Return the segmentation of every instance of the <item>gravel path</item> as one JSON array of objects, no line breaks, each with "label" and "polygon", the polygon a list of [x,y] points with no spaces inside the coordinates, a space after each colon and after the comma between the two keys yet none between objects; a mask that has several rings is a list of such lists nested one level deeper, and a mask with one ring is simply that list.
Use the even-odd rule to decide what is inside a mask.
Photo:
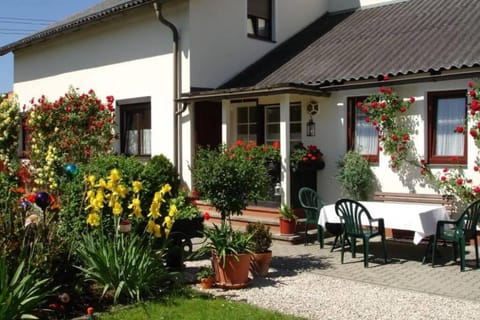
[{"label": "gravel path", "polygon": [[[304,270],[293,274],[288,272],[283,274],[274,269],[270,278],[255,278],[247,288],[237,290],[209,289],[204,291],[217,296],[221,296],[236,301],[241,301],[261,307],[310,319],[463,319],[476,318],[475,314],[480,316],[480,303],[474,301],[457,299],[414,291],[399,289],[333,277],[317,273],[313,270]],[[187,261],[187,269],[195,270],[201,266],[209,264],[209,260]],[[198,290],[203,290],[198,286]]]}]

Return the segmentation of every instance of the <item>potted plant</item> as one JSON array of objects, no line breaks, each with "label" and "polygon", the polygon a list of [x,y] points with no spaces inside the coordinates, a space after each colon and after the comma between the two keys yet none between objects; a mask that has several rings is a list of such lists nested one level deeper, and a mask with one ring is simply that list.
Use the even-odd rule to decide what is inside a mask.
[{"label": "potted plant", "polygon": [[317,146],[313,145],[308,145],[306,148],[303,143],[299,143],[293,147],[290,156],[290,164],[292,172],[309,171],[313,171],[320,170],[324,169],[325,165],[323,158],[323,154]]},{"label": "potted plant", "polygon": [[213,268],[211,267],[201,267],[198,273],[197,274],[197,280],[199,281],[202,288],[205,289],[211,288],[214,285],[215,281],[215,272]]},{"label": "potted plant", "polygon": [[212,229],[205,229],[204,234],[207,239],[206,244],[196,252],[200,253],[211,252],[216,276],[216,285],[226,288],[239,288],[247,286],[252,242],[251,235],[232,229],[229,219],[232,214],[240,215],[250,202],[255,202],[268,196],[270,185],[270,180],[263,156],[257,156],[262,153],[255,144],[244,144],[242,140],[229,147],[222,145],[215,149],[207,148],[200,148],[197,152],[194,163],[191,168],[195,188],[204,200],[214,206],[216,210],[220,212],[222,221],[221,226],[214,225]]},{"label": "potted plant", "polygon": [[268,273],[268,272],[272,258],[272,252],[270,249],[272,242],[272,234],[270,231],[270,227],[260,222],[253,223],[249,223],[246,227],[246,232],[252,235],[252,239],[254,244],[253,249],[253,253],[251,256],[250,270],[253,274],[261,277],[265,277]]},{"label": "potted plant", "polygon": [[283,204],[281,207],[279,212],[280,216],[280,233],[289,235],[290,234],[294,234],[296,231],[296,223],[297,217],[294,212],[292,208],[286,204]]},{"label": "potted plant", "polygon": [[253,246],[252,235],[238,230],[233,230],[231,226],[226,223],[222,223],[220,227],[214,223],[213,228],[204,230],[203,232],[207,240],[205,244],[197,250],[196,255],[202,256],[210,252],[212,256],[212,263],[214,267],[216,285],[222,288],[242,288],[249,284],[248,273],[249,275],[250,257]]}]

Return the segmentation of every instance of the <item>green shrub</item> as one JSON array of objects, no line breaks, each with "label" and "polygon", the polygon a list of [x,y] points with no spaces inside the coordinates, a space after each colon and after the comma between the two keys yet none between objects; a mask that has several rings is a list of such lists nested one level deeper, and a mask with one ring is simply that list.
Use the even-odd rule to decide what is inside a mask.
[{"label": "green shrub", "polygon": [[339,171],[337,175],[337,178],[341,185],[344,195],[356,200],[368,200],[372,192],[374,184],[375,178],[368,161],[361,155],[357,152],[353,151],[348,151],[338,163]]},{"label": "green shrub", "polygon": [[249,202],[253,202],[267,197],[269,193],[270,183],[270,179],[267,168],[262,159],[258,161],[251,160],[250,154],[247,150],[238,148],[234,149],[221,146],[215,149],[200,148],[197,153],[193,168],[191,168],[195,183],[195,188],[199,193],[201,198],[209,201],[221,215],[223,221],[232,214],[241,215]]},{"label": "green shrub", "polygon": [[[172,187],[171,192],[174,197],[178,194],[180,180],[177,172],[170,160],[163,155],[156,155],[151,158],[144,166],[139,179],[143,184],[143,191],[142,204],[150,204],[155,192],[159,190],[166,182]],[[148,210],[146,206],[143,211]]]},{"label": "green shrub", "polygon": [[[86,220],[87,216],[84,210],[85,186],[85,176],[90,175],[97,177],[107,177],[112,169],[118,169],[122,174],[122,180],[124,184],[130,185],[132,181],[140,179],[145,166],[138,158],[121,155],[107,155],[93,158],[88,164],[79,164],[79,174],[73,177],[64,177],[61,184],[62,192],[61,198],[62,200],[61,206],[59,231],[61,235],[69,239],[69,243],[75,243],[79,236],[88,231]],[[114,228],[114,223],[111,214],[105,214],[103,224],[104,232],[113,234]],[[124,207],[128,206],[125,201]]]}]

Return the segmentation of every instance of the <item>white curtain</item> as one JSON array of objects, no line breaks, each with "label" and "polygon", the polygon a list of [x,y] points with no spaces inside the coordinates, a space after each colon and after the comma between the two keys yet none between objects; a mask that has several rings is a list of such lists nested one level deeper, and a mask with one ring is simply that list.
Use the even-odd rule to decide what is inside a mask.
[{"label": "white curtain", "polygon": [[449,156],[464,155],[464,135],[455,132],[456,127],[463,125],[465,120],[465,98],[450,98],[448,99],[439,99],[437,104],[436,135],[436,147],[435,154],[439,156]]},{"label": "white curtain", "polygon": [[378,151],[378,134],[375,128],[372,124],[365,121],[366,115],[358,111],[356,116],[355,137],[355,150],[361,154],[366,155],[376,155]]},{"label": "white curtain", "polygon": [[[139,130],[127,130],[126,144],[126,150],[127,154],[138,155],[138,148],[139,150],[138,142],[138,138]],[[140,155],[147,155],[151,154],[151,129],[144,129],[140,131],[142,135],[142,143]]]}]

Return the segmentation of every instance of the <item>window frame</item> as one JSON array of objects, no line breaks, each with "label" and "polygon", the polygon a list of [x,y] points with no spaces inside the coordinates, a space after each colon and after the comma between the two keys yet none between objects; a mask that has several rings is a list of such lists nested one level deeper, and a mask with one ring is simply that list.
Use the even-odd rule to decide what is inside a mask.
[{"label": "window frame", "polygon": [[436,142],[435,138],[436,136],[436,120],[438,100],[444,98],[461,98],[465,99],[465,107],[464,111],[465,121],[467,117],[467,97],[466,99],[467,91],[465,90],[451,90],[447,91],[442,91],[428,92],[427,95],[427,161],[431,164],[467,164],[468,143],[466,129],[463,133],[464,139],[463,141],[464,145],[463,156],[439,156],[435,154]]},{"label": "window frame", "polygon": [[150,121],[144,119],[142,124],[137,123],[137,130],[141,131],[147,129],[152,130],[151,111],[151,106],[150,97],[141,97],[143,98],[138,98],[121,100],[117,101],[117,107],[119,111],[120,121],[120,153],[123,154],[139,157],[151,157],[152,152],[151,151],[152,135],[150,135],[150,149],[148,153],[142,153],[143,145],[142,135],[139,133],[137,140],[137,154],[131,154],[126,152],[127,148],[126,143],[126,132],[127,120],[134,114],[140,113],[144,114],[148,114],[147,117]]},{"label": "window frame", "polygon": [[[358,110],[357,105],[358,102],[363,102],[368,96],[355,96],[353,97],[347,97],[347,150],[355,150],[355,138],[356,118]],[[378,164],[379,162],[380,143],[377,144],[377,154],[361,154],[369,163],[374,164]]]},{"label": "window frame", "polygon": [[[262,40],[273,41],[273,12],[274,7],[273,0],[247,0],[247,36],[251,38]],[[267,30],[266,35],[261,35],[259,31],[259,24],[260,20],[264,20],[266,22]],[[250,20],[252,23],[253,33],[249,32],[248,27]],[[262,6],[268,7],[266,10],[261,8]],[[257,4],[261,1],[265,2],[262,4]]]}]

